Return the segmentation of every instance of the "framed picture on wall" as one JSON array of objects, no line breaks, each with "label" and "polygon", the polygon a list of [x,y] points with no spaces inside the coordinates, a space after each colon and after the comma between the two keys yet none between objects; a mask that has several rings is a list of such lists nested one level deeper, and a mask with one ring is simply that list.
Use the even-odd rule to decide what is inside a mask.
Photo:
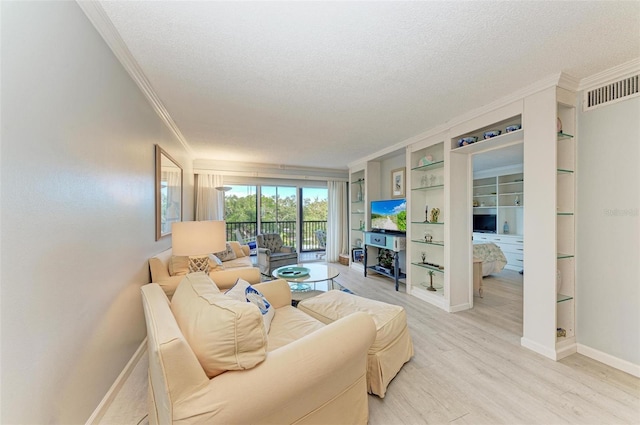
[{"label": "framed picture on wall", "polygon": [[396,169],[391,172],[391,198],[405,198],[405,167]]}]

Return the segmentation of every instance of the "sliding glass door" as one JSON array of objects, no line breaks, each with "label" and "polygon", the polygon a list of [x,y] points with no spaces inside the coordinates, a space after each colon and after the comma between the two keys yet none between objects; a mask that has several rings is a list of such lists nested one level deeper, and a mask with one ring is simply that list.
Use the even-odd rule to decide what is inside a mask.
[{"label": "sliding glass door", "polygon": [[283,239],[284,245],[297,248],[297,195],[295,187],[277,186],[260,186],[260,227],[261,233],[279,233]]},{"label": "sliding glass door", "polygon": [[225,219],[227,227],[227,240],[240,240],[244,242],[255,240],[256,235],[260,233],[279,233],[285,245],[294,247],[300,252],[320,252],[325,250],[325,240],[328,211],[328,192],[326,188],[298,187],[290,186],[230,185],[231,189],[225,193]]}]

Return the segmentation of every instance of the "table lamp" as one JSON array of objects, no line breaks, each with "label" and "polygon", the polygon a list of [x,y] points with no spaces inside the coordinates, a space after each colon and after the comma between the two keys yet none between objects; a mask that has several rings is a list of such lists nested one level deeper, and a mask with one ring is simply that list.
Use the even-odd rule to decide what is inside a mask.
[{"label": "table lamp", "polygon": [[172,223],[172,249],[173,255],[180,256],[189,256],[189,273],[201,271],[207,273],[209,272],[209,254],[226,250],[226,226],[225,221],[185,221]]}]

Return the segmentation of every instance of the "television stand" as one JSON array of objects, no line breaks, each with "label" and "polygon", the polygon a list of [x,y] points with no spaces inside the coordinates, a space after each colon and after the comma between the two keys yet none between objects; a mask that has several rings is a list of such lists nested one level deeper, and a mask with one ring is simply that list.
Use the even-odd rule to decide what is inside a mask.
[{"label": "television stand", "polygon": [[[395,286],[395,290],[399,291],[399,279],[406,279],[406,274],[400,271],[399,258],[399,252],[406,250],[406,236],[398,234],[374,232],[365,232],[364,253],[364,276],[367,277],[367,271],[371,270],[377,273],[394,279]],[[368,247],[383,249],[387,249],[393,252],[394,256],[393,263],[393,270],[390,270],[377,264],[373,265],[368,265]]]}]

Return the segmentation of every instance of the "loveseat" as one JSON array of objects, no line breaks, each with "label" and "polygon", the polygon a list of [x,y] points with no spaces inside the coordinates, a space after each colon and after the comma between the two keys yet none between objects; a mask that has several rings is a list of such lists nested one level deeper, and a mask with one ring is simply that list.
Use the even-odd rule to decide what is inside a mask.
[{"label": "loveseat", "polygon": [[[250,249],[248,245],[241,245],[236,241],[229,241],[228,243],[235,257],[234,259],[230,259],[222,262],[222,266],[213,265],[210,275],[211,278],[219,288],[227,289],[234,285],[239,277],[252,284],[261,282],[261,276],[258,268],[253,266],[250,255]],[[172,255],[172,250],[168,249],[149,259],[149,263],[151,274],[151,282],[160,285],[170,299],[173,295],[178,285],[184,276],[188,271],[188,257],[177,257]]]},{"label": "loveseat", "polygon": [[291,306],[291,293],[287,282],[280,279],[251,286],[264,295],[275,312],[267,332],[260,309],[250,303],[235,300],[219,292],[204,273],[195,273],[184,276],[171,302],[159,285],[153,283],[142,286],[142,297],[148,335],[149,373],[149,424],[366,424],[368,420],[368,403],[366,381],[366,354],[374,340],[376,330],[370,315],[358,312],[326,325]]}]

